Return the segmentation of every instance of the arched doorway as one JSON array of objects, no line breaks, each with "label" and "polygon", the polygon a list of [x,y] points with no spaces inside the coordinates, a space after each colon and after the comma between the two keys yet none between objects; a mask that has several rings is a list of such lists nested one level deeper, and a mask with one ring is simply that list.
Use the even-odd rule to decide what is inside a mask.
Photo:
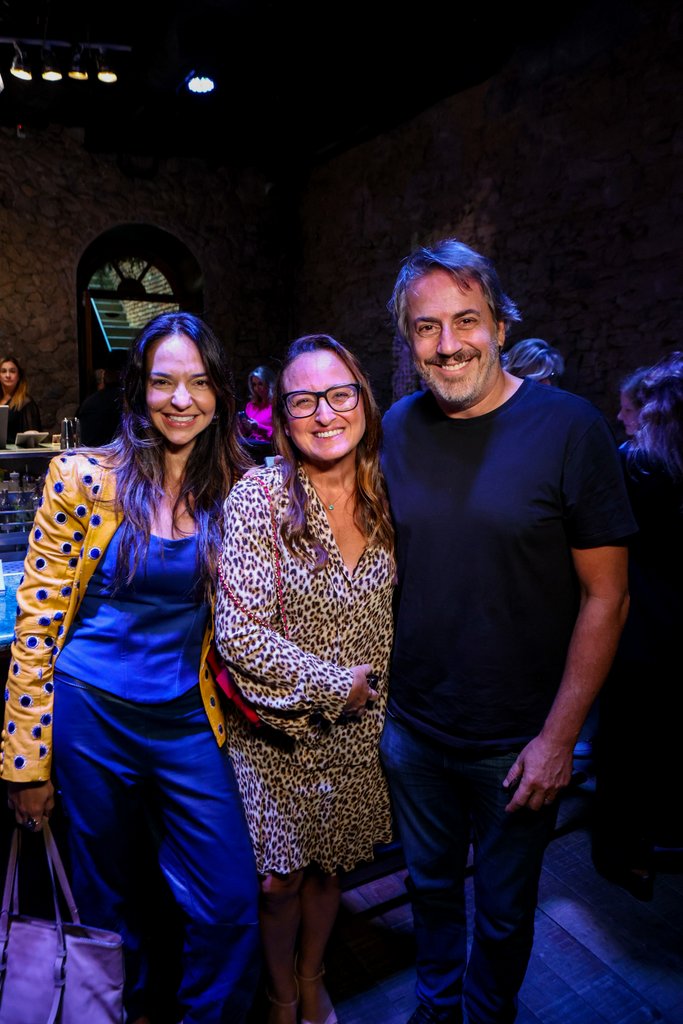
[{"label": "arched doorway", "polygon": [[105,364],[105,358],[112,350],[128,348],[140,329],[157,313],[181,309],[200,314],[203,306],[202,274],[196,259],[183,243],[170,234],[150,225],[121,225],[104,233],[89,245],[80,260],[77,274],[78,306],[79,391],[81,401],[95,389],[95,371]]}]

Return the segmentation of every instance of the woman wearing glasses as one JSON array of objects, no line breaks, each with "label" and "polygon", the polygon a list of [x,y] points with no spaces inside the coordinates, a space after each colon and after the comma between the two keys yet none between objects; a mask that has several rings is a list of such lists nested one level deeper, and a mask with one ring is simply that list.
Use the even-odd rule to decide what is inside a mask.
[{"label": "woman wearing glasses", "polygon": [[221,577],[216,612],[216,640],[242,696],[252,703],[264,725],[256,728],[237,710],[228,716],[228,743],[244,802],[261,880],[261,932],[269,978],[270,1024],[295,1024],[300,1010],[302,1024],[334,1024],[337,1019],[324,983],[324,951],[339,908],[340,888],[337,872],[372,858],[374,846],[392,839],[388,795],[377,752],[384,714],[387,670],[392,634],[393,534],[379,461],[380,414],[366,378],[353,354],[328,335],[309,335],[292,342],[275,385],[274,438],[282,463],[256,472],[237,484],[227,499]]}]

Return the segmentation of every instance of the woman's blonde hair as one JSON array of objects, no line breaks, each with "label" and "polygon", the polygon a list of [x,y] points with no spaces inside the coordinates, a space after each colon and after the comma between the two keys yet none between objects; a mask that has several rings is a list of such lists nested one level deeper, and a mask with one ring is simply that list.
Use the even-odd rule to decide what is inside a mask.
[{"label": "woman's blonde hair", "polygon": [[285,430],[287,416],[284,404],[284,379],[287,369],[301,354],[322,351],[332,352],[346,365],[353,380],[361,385],[360,400],[365,411],[366,430],[356,449],[356,476],[357,492],[354,516],[356,524],[367,540],[368,546],[381,546],[393,553],[394,535],[383,476],[380,467],[381,413],[372,393],[370,383],[355,355],[331,336],[323,334],[303,335],[291,343],[286,353],[275,384],[274,412],[274,448],[284,459],[284,480],[289,502],[281,527],[282,540],[290,552],[303,557],[305,549],[312,550],[316,569],[321,569],[328,561],[328,552],[311,532],[307,519],[308,496],[297,474],[300,457],[298,450]]}]

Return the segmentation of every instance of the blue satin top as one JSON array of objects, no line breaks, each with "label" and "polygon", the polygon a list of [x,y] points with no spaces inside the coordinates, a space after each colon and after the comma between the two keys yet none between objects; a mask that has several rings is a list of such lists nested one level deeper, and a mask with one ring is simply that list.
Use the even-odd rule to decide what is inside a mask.
[{"label": "blue satin top", "polygon": [[115,594],[113,584],[121,533],[118,529],[93,575],[76,617],[55,665],[55,676],[68,675],[126,700],[142,703],[155,703],[173,700],[197,685],[203,636],[210,611],[199,590],[197,563],[197,541],[195,536],[174,540],[152,536],[146,561],[139,564],[131,584],[121,586]]}]

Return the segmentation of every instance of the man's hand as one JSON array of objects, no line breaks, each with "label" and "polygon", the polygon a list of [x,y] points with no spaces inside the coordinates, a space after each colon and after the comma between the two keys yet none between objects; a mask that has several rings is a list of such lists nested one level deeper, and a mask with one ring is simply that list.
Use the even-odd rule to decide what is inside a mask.
[{"label": "man's hand", "polygon": [[503,787],[514,792],[510,801],[505,808],[507,812],[514,812],[523,806],[536,811],[552,803],[561,789],[567,786],[571,778],[573,763],[573,748],[562,748],[552,744],[541,734],[528,743],[518,756],[503,782]]}]

